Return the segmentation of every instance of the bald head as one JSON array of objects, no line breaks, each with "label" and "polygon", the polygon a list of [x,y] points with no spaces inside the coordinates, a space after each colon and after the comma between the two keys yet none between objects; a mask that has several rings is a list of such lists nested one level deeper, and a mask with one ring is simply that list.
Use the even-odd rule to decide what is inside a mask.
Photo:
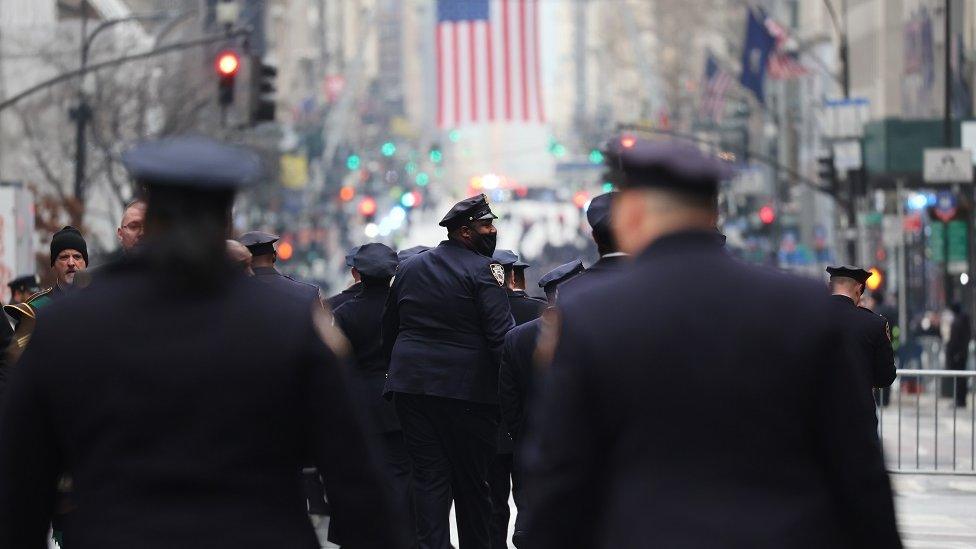
[{"label": "bald head", "polygon": [[251,267],[252,261],[252,253],[242,244],[235,240],[226,240],[227,250],[227,255],[231,262],[235,267],[250,277],[254,274]]}]

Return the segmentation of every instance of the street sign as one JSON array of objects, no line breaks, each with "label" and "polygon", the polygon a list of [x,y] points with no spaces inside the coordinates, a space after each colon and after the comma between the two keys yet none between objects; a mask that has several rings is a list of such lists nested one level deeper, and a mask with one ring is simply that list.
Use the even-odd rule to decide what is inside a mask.
[{"label": "street sign", "polygon": [[955,220],[947,223],[947,271],[951,274],[957,275],[968,272],[968,227],[965,221],[961,220]]},{"label": "street sign", "polygon": [[924,171],[923,178],[926,183],[972,183],[973,175],[972,153],[967,149],[924,149]]},{"label": "street sign", "polygon": [[825,100],[823,106],[822,128],[823,136],[829,139],[859,138],[863,136],[864,125],[869,121],[871,116],[869,99],[865,98],[851,98],[845,99]]}]

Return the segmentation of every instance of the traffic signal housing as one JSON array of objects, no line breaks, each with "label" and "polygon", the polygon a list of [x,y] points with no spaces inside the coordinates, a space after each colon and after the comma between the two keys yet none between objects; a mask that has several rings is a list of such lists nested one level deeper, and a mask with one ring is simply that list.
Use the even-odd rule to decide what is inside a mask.
[{"label": "traffic signal housing", "polygon": [[817,157],[818,169],[818,177],[825,187],[832,192],[836,192],[837,188],[838,180],[833,153]]},{"label": "traffic signal housing", "polygon": [[251,124],[257,124],[263,122],[271,122],[275,121],[276,108],[275,95],[276,89],[275,84],[277,69],[272,65],[266,63],[259,59],[255,59],[252,67],[251,108]]},{"label": "traffic signal housing", "polygon": [[219,52],[215,60],[215,68],[218,78],[218,101],[220,105],[225,107],[233,103],[234,99],[234,92],[236,76],[240,68],[240,57],[236,52],[229,50]]}]

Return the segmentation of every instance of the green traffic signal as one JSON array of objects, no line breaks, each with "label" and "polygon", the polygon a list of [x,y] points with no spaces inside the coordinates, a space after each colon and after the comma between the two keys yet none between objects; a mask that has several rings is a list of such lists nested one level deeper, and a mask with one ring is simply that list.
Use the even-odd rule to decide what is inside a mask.
[{"label": "green traffic signal", "polygon": [[597,149],[592,149],[589,154],[589,161],[593,164],[602,164],[604,160],[604,156],[602,152]]},{"label": "green traffic signal", "polygon": [[356,170],[360,168],[361,164],[361,160],[358,155],[352,154],[347,157],[346,165],[349,170]]},{"label": "green traffic signal", "polygon": [[385,142],[381,147],[381,152],[383,156],[389,157],[393,156],[396,152],[396,145],[392,142]]},{"label": "green traffic signal", "polygon": [[429,178],[428,174],[424,172],[420,172],[415,176],[415,181],[418,186],[426,186],[429,182]]},{"label": "green traffic signal", "polygon": [[434,149],[429,152],[429,158],[431,162],[436,164],[441,162],[443,159],[443,152],[437,149]]}]

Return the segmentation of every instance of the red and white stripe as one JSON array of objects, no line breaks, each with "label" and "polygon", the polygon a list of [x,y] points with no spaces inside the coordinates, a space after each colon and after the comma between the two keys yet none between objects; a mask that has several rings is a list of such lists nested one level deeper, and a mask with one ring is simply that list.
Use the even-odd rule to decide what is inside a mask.
[{"label": "red and white stripe", "polygon": [[490,0],[489,21],[463,21],[438,23],[436,30],[437,94],[437,125],[442,128],[452,128],[498,121],[545,122],[542,93],[539,24],[540,0]]},{"label": "red and white stripe", "polygon": [[726,96],[728,90],[734,81],[734,77],[730,72],[720,69],[718,74],[710,80],[705,83],[705,90],[702,98],[701,111],[708,118],[716,122],[721,122],[725,110]]}]

